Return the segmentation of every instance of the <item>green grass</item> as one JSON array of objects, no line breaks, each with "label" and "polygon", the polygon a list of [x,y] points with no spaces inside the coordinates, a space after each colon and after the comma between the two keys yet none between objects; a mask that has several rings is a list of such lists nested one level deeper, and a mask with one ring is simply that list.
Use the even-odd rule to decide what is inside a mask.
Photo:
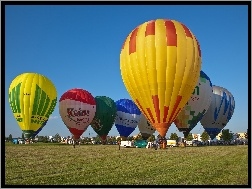
[{"label": "green grass", "polygon": [[142,148],[122,148],[119,151],[117,145],[83,145],[74,147],[70,145],[48,144],[32,144],[28,145],[6,145],[5,169],[5,184],[10,185],[16,184],[25,185],[102,185],[115,185],[120,184],[145,185],[248,185],[248,146],[241,145],[239,146],[220,146],[190,147],[184,148],[180,147],[165,149],[158,149],[158,150]]}]

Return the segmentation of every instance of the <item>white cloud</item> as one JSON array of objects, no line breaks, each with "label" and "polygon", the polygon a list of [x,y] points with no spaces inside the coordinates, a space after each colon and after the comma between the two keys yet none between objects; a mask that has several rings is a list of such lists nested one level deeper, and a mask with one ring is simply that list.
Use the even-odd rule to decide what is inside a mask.
[{"label": "white cloud", "polygon": [[58,116],[50,116],[49,119],[58,119]]}]

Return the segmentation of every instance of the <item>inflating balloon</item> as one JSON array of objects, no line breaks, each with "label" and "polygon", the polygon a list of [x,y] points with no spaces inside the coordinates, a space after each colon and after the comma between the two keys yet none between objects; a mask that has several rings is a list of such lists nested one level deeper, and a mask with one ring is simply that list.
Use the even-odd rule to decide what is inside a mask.
[{"label": "inflating balloon", "polygon": [[74,140],[80,138],[80,137],[86,130],[92,121],[95,115],[96,109],[96,103],[94,97],[88,91],[81,89],[76,88],[74,89],[69,90],[62,95],[59,101],[59,112],[62,119],[64,123],[72,134],[73,134]]},{"label": "inflating balloon", "polygon": [[54,110],[57,102],[57,92],[55,87],[53,83],[46,77],[40,74],[36,73],[23,73],[15,78],[12,82],[9,88],[9,102],[13,113],[16,120],[17,120],[18,124],[23,132],[25,139],[29,138],[42,126],[45,121],[47,121]]},{"label": "inflating balloon", "polygon": [[125,86],[131,97],[141,111],[159,133],[164,138],[168,129],[178,114],[188,101],[197,83],[200,74],[201,66],[201,56],[200,47],[196,38],[190,30],[183,24],[174,20],[159,19],[146,22],[135,28],[128,36],[125,41],[121,50],[120,59],[120,66],[122,78]]},{"label": "inflating balloon", "polygon": [[212,84],[209,77],[202,71],[201,70],[198,82],[198,83],[195,88],[190,98],[190,99],[180,113],[179,113],[174,122],[179,131],[184,132],[184,137],[186,138],[191,130],[193,129],[202,118],[204,114],[205,114],[209,107],[211,102],[213,93],[212,88]]},{"label": "inflating balloon", "polygon": [[105,141],[107,136],[113,125],[114,124],[116,115],[116,111],[117,111],[115,102],[110,98],[105,96],[97,96],[96,98],[95,96],[96,105],[96,109],[95,116],[92,122],[91,121],[91,126],[97,134],[101,137],[103,141]]},{"label": "inflating balloon", "polygon": [[138,124],[140,120],[141,111],[140,113],[140,111],[133,101],[128,99],[121,99],[117,101],[116,102],[117,111],[116,114],[115,125],[122,139],[124,140],[134,131]]},{"label": "inflating balloon", "polygon": [[235,106],[235,103],[233,95],[226,89],[222,87],[216,86],[213,85],[213,91],[212,100],[210,105],[207,111],[200,121],[201,124],[212,140],[220,133],[220,131],[224,128],[231,118],[233,114]]},{"label": "inflating balloon", "polygon": [[141,114],[141,116],[138,126],[140,132],[143,139],[146,140],[152,135],[153,135],[153,132],[154,134],[156,130],[155,129],[149,122],[143,114]]}]

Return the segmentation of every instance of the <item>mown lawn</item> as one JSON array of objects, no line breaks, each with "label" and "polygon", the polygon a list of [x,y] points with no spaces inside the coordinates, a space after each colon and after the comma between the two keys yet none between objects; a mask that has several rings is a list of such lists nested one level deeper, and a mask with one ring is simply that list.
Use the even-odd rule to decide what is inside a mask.
[{"label": "mown lawn", "polygon": [[6,145],[5,162],[5,184],[10,185],[20,184],[21,185],[130,185],[228,185],[248,185],[248,146],[241,145],[237,146],[222,146],[188,147],[185,148],[179,147],[158,150],[141,148],[122,148],[119,151],[117,145],[83,145],[74,147],[70,145],[50,144],[32,144],[28,145]]}]

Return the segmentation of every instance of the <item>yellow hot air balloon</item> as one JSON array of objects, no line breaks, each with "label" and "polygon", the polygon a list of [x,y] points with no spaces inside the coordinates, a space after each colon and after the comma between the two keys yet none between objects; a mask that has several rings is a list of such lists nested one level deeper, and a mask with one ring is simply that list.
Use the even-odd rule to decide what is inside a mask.
[{"label": "yellow hot air balloon", "polygon": [[46,77],[40,74],[36,73],[24,73],[19,75],[14,79],[10,85],[9,90],[9,102],[13,113],[16,120],[17,120],[18,124],[23,132],[25,138],[30,138],[34,132],[35,132],[41,127],[44,122],[48,120],[56,105],[57,101],[57,92],[55,87],[53,83]]},{"label": "yellow hot air balloon", "polygon": [[196,38],[190,30],[183,24],[174,20],[159,19],[146,22],[140,25],[131,32],[126,39],[121,50],[120,59],[120,68],[123,81],[128,92],[133,100],[152,125],[153,125],[162,137],[165,137],[167,131],[170,126],[177,115],[185,105],[189,99],[195,87],[199,77],[201,68],[201,53],[199,44]]}]

